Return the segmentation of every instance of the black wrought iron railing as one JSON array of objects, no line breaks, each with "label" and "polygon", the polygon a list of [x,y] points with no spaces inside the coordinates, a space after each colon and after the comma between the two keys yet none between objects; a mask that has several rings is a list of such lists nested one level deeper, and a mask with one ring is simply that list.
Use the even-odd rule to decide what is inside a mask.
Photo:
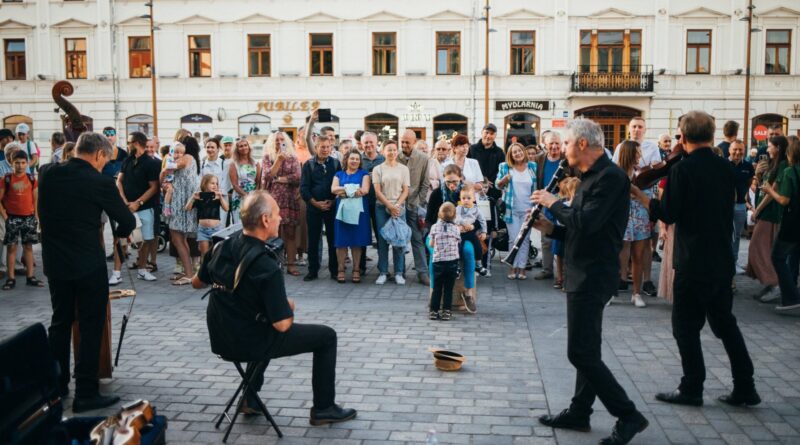
[{"label": "black wrought iron railing", "polygon": [[571,92],[652,92],[654,87],[654,75],[652,65],[622,66],[624,65],[607,66],[580,65],[577,71],[571,75]]}]

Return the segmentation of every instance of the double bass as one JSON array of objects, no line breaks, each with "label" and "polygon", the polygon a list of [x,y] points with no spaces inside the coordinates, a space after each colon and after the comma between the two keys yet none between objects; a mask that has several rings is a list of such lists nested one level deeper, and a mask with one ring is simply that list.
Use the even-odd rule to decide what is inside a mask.
[{"label": "double bass", "polygon": [[71,96],[74,92],[74,86],[68,81],[63,80],[55,83],[52,89],[52,95],[54,102],[67,114],[62,117],[63,130],[66,140],[72,142],[76,141],[82,132],[92,131],[91,119],[82,115],[77,108],[68,100],[64,97]]},{"label": "double bass", "polygon": [[682,143],[678,142],[672,149],[666,159],[656,164],[642,168],[634,178],[631,183],[642,190],[651,188],[661,179],[667,176],[671,168],[679,162],[684,157],[685,151]]}]

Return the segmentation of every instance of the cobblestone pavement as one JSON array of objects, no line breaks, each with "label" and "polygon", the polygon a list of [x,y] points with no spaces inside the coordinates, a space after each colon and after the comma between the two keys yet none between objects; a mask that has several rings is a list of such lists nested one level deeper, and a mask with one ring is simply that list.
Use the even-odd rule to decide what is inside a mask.
[{"label": "cobblestone pavement", "polygon": [[[261,394],[286,436],[280,444],[375,444],[424,443],[427,431],[435,428],[440,443],[511,444],[590,444],[610,433],[613,420],[598,402],[590,433],[555,432],[538,424],[535,417],[567,407],[573,389],[574,371],[567,361],[564,294],[553,289],[548,281],[507,281],[502,265],[495,260],[494,277],[479,279],[479,314],[457,314],[452,322],[428,321],[425,316],[426,288],[409,279],[407,286],[374,285],[374,268],[361,284],[338,284],[324,276],[311,284],[287,275],[288,291],[297,301],[297,322],[331,324],[338,332],[337,401],[359,410],[357,420],[329,427],[309,427],[311,355],[273,360]],[[605,310],[604,359],[652,425],[633,442],[640,444],[694,443],[711,444],[800,444],[800,318],[776,316],[769,305],[757,303],[749,297],[759,286],[739,275],[735,309],[755,364],[757,385],[765,403],[754,409],[727,408],[714,399],[730,389],[730,372],[724,349],[707,327],[702,334],[708,377],[704,408],[673,407],[653,401],[655,392],[675,388],[682,372],[670,327],[670,306],[662,300],[646,297],[649,306],[641,310],[623,302]],[[239,382],[234,367],[216,358],[209,350],[202,292],[168,285],[172,259],[160,255],[156,283],[136,282],[139,292],[118,369],[102,389],[119,395],[125,400],[149,398],[170,421],[167,439],[171,443],[220,443],[222,435],[211,422]],[[36,321],[48,325],[51,312],[47,290],[22,287],[0,294],[0,338]],[[278,443],[262,417],[242,420],[234,429],[229,443]],[[443,373],[434,368],[427,348],[437,345],[464,353],[469,358],[461,373]],[[128,300],[113,301],[113,326],[115,338]]]}]

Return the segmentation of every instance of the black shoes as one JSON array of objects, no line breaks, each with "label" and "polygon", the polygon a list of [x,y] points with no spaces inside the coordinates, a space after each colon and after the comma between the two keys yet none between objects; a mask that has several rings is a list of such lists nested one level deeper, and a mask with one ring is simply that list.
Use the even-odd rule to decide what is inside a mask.
[{"label": "black shoes", "polygon": [[698,396],[690,396],[682,393],[679,388],[673,391],[666,393],[658,393],[655,397],[656,400],[668,403],[681,405],[694,406],[698,407],[703,405],[703,400],[702,395]]},{"label": "black shoes", "polygon": [[653,282],[651,281],[645,281],[642,286],[642,292],[649,296],[654,297],[657,295],[657,290]]},{"label": "black shoes", "polygon": [[119,402],[120,398],[116,396],[105,396],[97,393],[96,395],[88,398],[84,397],[80,398],[76,396],[73,402],[72,409],[73,413],[79,413],[83,412],[107,407],[116,403]]},{"label": "black shoes", "polygon": [[624,280],[620,280],[618,287],[618,291],[622,292],[626,292],[629,290],[629,286],[628,282]]},{"label": "black shoes", "polygon": [[748,391],[738,391],[734,389],[731,394],[720,396],[717,400],[726,404],[734,406],[740,406],[744,405],[749,406],[754,406],[761,403],[761,399],[755,389]]},{"label": "black shoes", "polygon": [[633,437],[644,430],[649,426],[649,422],[644,416],[637,412],[635,416],[627,420],[618,419],[612,431],[611,435],[603,439],[598,443],[601,445],[623,445],[628,444]]},{"label": "black shoes", "polygon": [[538,418],[539,422],[544,425],[553,428],[568,429],[583,432],[589,432],[591,428],[588,416],[584,417],[573,413],[568,409],[566,409],[555,415],[543,415]]},{"label": "black shoes", "polygon": [[308,282],[315,280],[319,277],[318,276],[316,273],[308,273],[303,279],[303,281]]},{"label": "black shoes", "polygon": [[314,426],[318,426],[322,425],[342,422],[350,420],[356,417],[357,411],[351,408],[343,408],[335,404],[328,408],[320,410],[315,408],[311,408],[309,423]]}]

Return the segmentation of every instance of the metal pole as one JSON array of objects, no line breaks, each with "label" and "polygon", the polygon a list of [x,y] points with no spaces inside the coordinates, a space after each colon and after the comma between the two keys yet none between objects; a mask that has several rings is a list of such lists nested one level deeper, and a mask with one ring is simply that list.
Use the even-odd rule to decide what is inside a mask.
[{"label": "metal pole", "polygon": [[490,22],[490,9],[489,0],[485,0],[485,5],[485,69],[484,73],[485,77],[485,88],[484,121],[484,125],[489,124],[489,50]]},{"label": "metal pole", "polygon": [[745,83],[744,113],[743,132],[743,139],[745,147],[749,152],[750,146],[749,113],[750,95],[750,81],[751,59],[751,44],[753,24],[752,25],[753,11],[754,7],[751,0],[749,0],[748,10],[747,31],[746,65],[745,74],[746,78]]},{"label": "metal pole", "polygon": [[150,35],[150,45],[151,69],[150,78],[151,76],[152,104],[153,130],[153,136],[158,136],[158,126],[157,103],[156,80],[156,71],[155,54],[154,27],[153,4],[154,0],[150,0],[147,4],[149,7]]}]

